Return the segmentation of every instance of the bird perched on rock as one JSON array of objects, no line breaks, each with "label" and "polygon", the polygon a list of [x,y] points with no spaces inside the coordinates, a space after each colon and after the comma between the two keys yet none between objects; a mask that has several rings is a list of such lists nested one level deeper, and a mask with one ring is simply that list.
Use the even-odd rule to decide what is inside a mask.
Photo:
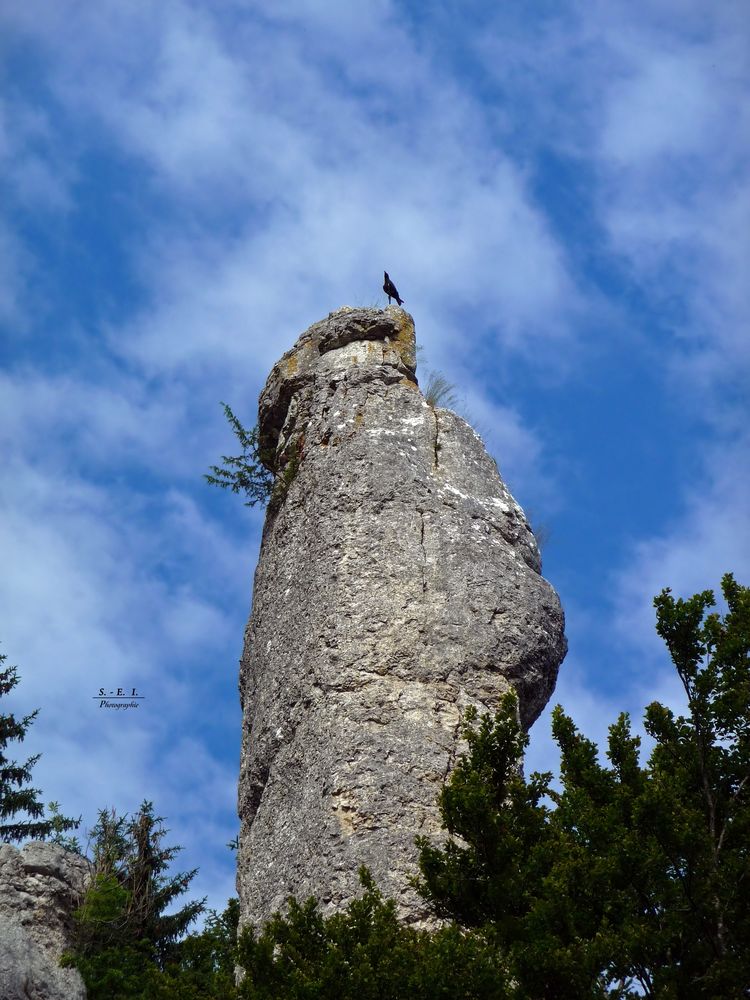
[{"label": "bird perched on rock", "polygon": [[384,280],[383,289],[388,297],[389,305],[391,304],[391,299],[394,297],[400,307],[403,303],[403,300],[401,299],[397,290],[386,271],[384,271]]}]

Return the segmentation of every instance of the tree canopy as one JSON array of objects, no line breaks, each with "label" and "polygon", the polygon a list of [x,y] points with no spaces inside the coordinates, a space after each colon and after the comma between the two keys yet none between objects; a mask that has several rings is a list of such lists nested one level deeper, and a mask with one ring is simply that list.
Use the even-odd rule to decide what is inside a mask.
[{"label": "tree canopy", "polygon": [[664,639],[685,692],[686,712],[680,716],[656,701],[646,708],[644,728],[655,743],[646,763],[641,763],[640,743],[625,713],[610,727],[605,764],[595,744],[583,735],[558,705],[553,714],[553,733],[561,752],[560,790],[554,787],[551,774],[522,775],[523,754],[528,738],[519,726],[514,696],[508,695],[494,718],[468,719],[465,730],[468,747],[440,797],[441,814],[451,839],[440,848],[420,838],[420,890],[440,915],[482,932],[505,956],[518,997],[603,997],[715,998],[746,997],[750,979],[750,693],[750,591],[728,575],[721,580],[727,614],[709,613],[715,602],[711,590],[682,601],[665,589],[655,600],[658,634]]},{"label": "tree canopy", "polygon": [[156,990],[168,985],[161,975],[171,964],[178,963],[182,939],[189,926],[203,911],[205,901],[193,901],[172,912],[170,907],[187,889],[198,870],[169,876],[166,872],[180,847],[163,847],[162,841],[167,832],[160,817],[155,816],[152,803],[144,802],[133,817],[117,815],[114,810],[101,810],[92,833],[94,872],[92,882],[76,915],[74,944],[65,964],[77,966],[85,981],[89,1000],[118,1000],[124,998],[161,995]]},{"label": "tree canopy", "polygon": [[249,927],[240,938],[238,960],[247,974],[238,993],[245,1000],[419,1000],[504,1000],[507,996],[507,975],[497,953],[478,935],[467,933],[454,925],[430,932],[399,922],[394,901],[384,901],[366,868],[359,870],[363,896],[352,901],[343,912],[324,917],[312,897],[304,905],[290,899],[287,915],[275,914],[258,935]]},{"label": "tree canopy", "polygon": [[[52,835],[62,836],[64,831],[78,827],[80,821],[63,817],[56,802],[51,819],[44,819],[44,804],[39,801],[40,790],[30,786],[33,768],[40,758],[39,753],[20,763],[5,756],[8,744],[15,741],[23,742],[29,728],[38,715],[38,709],[18,720],[13,713],[0,713],[0,841],[9,842],[31,839],[44,839]],[[0,697],[6,696],[19,682],[17,667],[11,666],[0,670]],[[0,654],[0,668],[8,657]],[[17,818],[24,813],[28,818]]]}]

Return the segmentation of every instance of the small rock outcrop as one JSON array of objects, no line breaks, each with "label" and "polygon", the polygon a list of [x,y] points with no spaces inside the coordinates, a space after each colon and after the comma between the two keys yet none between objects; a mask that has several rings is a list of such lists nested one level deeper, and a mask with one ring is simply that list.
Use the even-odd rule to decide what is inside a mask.
[{"label": "small rock outcrop", "polygon": [[71,945],[72,915],[90,879],[90,864],[85,858],[50,843],[30,842],[20,849],[6,844],[0,846],[0,999],[5,1000],[85,1000],[86,992],[80,975],[76,969],[59,967],[61,954]]},{"label": "small rock outcrop", "polygon": [[413,320],[396,306],[382,310],[342,308],[307,330],[273,368],[259,402],[260,445],[275,463],[279,483],[266,519],[240,673],[243,731],[239,800],[241,824],[238,877],[242,922],[258,924],[283,907],[287,897],[315,895],[328,910],[339,908],[358,893],[358,866],[367,864],[383,892],[397,900],[402,917],[420,920],[424,911],[407,878],[416,870],[415,835],[440,829],[436,798],[460,748],[459,721],[468,705],[491,711],[511,685],[517,689],[523,723],[530,726],[548,700],[566,649],[563,614],[555,591],[540,575],[540,557],[532,531],[475,431],[455,413],[429,405],[417,385]]}]

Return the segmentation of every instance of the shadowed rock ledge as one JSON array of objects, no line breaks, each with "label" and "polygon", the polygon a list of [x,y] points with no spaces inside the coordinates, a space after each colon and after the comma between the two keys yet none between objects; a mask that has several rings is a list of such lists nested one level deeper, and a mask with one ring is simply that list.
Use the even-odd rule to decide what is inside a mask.
[{"label": "shadowed rock ledge", "polygon": [[266,519],[240,673],[243,731],[239,799],[241,826],[237,882],[243,923],[261,923],[289,897],[315,895],[330,909],[339,908],[358,892],[357,869],[366,863],[385,893],[397,899],[403,917],[419,920],[424,910],[406,880],[415,870],[414,836],[439,829],[436,797],[459,751],[458,719],[468,705],[491,711],[511,684],[518,690],[523,723],[530,726],[550,697],[566,647],[563,615],[556,593],[540,575],[540,557],[532,531],[475,431],[453,412],[428,406],[417,385],[413,319],[396,306],[382,310],[341,308],[307,330],[273,368],[259,402],[260,445],[273,455],[283,490]]}]

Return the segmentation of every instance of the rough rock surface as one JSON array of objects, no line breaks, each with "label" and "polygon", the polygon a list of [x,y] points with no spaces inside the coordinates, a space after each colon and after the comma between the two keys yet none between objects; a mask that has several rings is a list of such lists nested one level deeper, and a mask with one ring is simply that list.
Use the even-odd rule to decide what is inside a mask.
[{"label": "rough rock surface", "polygon": [[424,911],[406,879],[415,871],[414,835],[439,830],[436,798],[459,749],[459,718],[468,705],[491,711],[511,684],[518,690],[523,723],[530,725],[548,701],[566,648],[563,614],[556,593],[540,574],[540,558],[532,531],[475,431],[455,413],[427,405],[416,382],[414,327],[410,315],[396,306],[382,310],[342,308],[307,330],[273,368],[258,404],[261,445],[276,457],[281,492],[267,514],[240,674],[243,728],[239,802],[241,825],[237,878],[243,924],[262,922],[288,898],[315,895],[329,910],[340,907],[358,893],[357,867],[365,863],[407,919],[420,919]]},{"label": "rough rock surface", "polygon": [[19,849],[9,845],[0,845],[0,999],[5,1000],[85,1000],[86,992],[80,975],[76,969],[64,969],[59,966],[60,957],[70,944],[73,912],[90,876],[90,863],[81,856],[50,843],[32,842]]}]

